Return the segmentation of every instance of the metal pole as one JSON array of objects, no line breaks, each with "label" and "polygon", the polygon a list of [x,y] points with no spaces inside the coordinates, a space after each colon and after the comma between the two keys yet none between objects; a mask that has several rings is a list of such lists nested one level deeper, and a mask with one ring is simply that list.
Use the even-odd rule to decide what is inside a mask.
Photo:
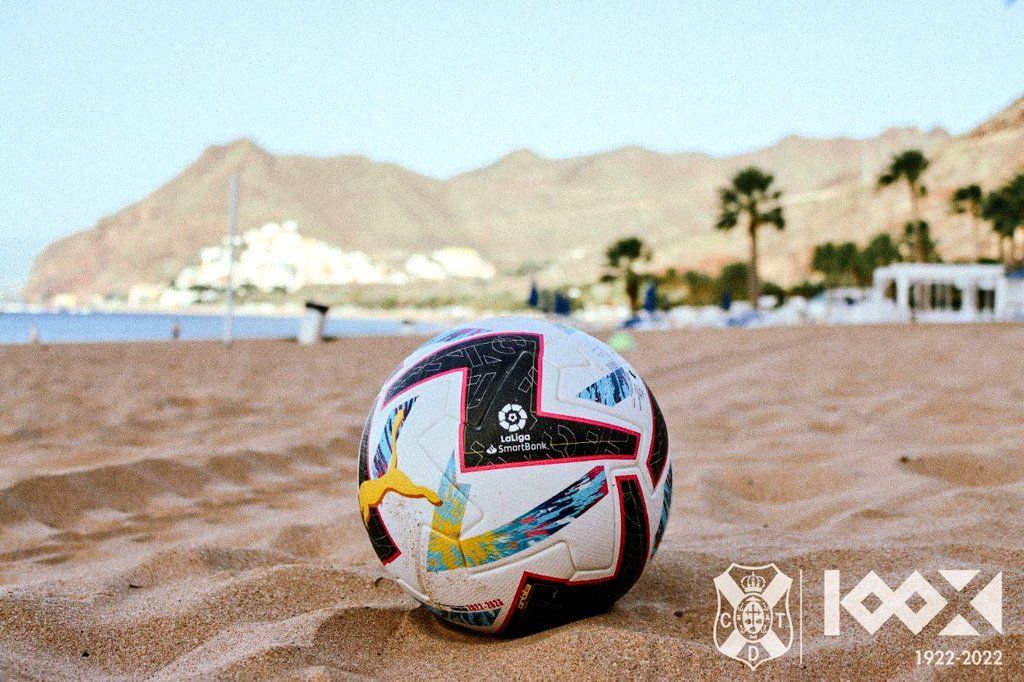
[{"label": "metal pole", "polygon": [[226,304],[224,330],[224,343],[230,345],[233,340],[234,296],[233,270],[235,257],[235,237],[237,224],[238,178],[236,173],[231,177],[228,225],[228,259],[225,300]]}]

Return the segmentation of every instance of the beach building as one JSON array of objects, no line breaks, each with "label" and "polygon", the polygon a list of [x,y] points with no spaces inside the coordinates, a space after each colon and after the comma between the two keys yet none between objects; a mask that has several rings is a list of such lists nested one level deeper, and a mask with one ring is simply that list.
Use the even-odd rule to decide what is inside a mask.
[{"label": "beach building", "polygon": [[1008,276],[1002,264],[897,263],[874,270],[872,300],[879,310],[887,309],[891,319],[880,321],[963,322],[1024,319],[1024,280],[1014,275]]}]

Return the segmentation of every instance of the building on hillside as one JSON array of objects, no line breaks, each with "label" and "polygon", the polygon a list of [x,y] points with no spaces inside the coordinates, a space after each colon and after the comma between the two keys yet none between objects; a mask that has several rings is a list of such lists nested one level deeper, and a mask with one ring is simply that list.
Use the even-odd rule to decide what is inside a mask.
[{"label": "building on hillside", "polygon": [[[416,279],[441,281],[451,278],[492,279],[496,273],[495,267],[486,261],[472,248],[448,247],[434,251],[431,255],[411,254],[403,270],[392,271],[362,251],[345,251],[319,240],[300,235],[296,221],[285,221],[281,223],[267,223],[258,228],[248,230],[235,240],[234,286],[243,287],[250,286],[261,291],[296,291],[307,285],[364,285],[375,284],[402,285]],[[183,268],[175,279],[173,291],[221,290],[226,286],[230,253],[226,238],[221,244],[204,248],[199,253],[199,265]]]},{"label": "building on hillside", "polygon": [[405,271],[412,279],[439,281],[451,278],[481,279],[488,280],[496,276],[496,268],[480,256],[474,249],[463,247],[446,247],[434,251],[428,256],[421,254],[412,254],[405,263]]},{"label": "building on hillside", "polygon": [[433,260],[442,266],[448,275],[458,278],[492,279],[496,274],[496,269],[492,264],[486,261],[473,248],[459,247],[446,247],[435,251],[432,255]]},{"label": "building on hillside", "polygon": [[440,281],[446,279],[446,272],[444,267],[432,259],[422,254],[416,254],[410,255],[405,264],[405,271],[411,277],[415,279],[434,281]]},{"label": "building on hillside", "polygon": [[[306,285],[332,285],[392,283],[384,267],[361,251],[344,251],[319,240],[300,236],[296,221],[285,221],[281,223],[267,223],[258,228],[246,231],[236,242],[236,260],[232,276],[236,286],[251,286],[263,291],[279,290],[294,291]],[[207,288],[222,289],[226,284],[229,256],[226,240],[222,244],[201,249],[199,266],[184,268],[175,281],[175,289]]]}]

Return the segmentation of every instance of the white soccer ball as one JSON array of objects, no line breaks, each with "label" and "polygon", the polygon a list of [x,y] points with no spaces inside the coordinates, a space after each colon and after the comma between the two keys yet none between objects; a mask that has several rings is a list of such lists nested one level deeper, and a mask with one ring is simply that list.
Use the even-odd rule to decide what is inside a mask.
[{"label": "white soccer ball", "polygon": [[360,510],[375,552],[395,580],[430,611],[449,622],[478,630],[519,634],[540,629],[604,610],[632,587],[653,555],[668,521],[672,482],[665,423],[654,397],[634,369],[606,345],[581,331],[531,318],[495,318],[456,328],[427,342],[404,361],[379,393],[363,431],[358,464]]}]

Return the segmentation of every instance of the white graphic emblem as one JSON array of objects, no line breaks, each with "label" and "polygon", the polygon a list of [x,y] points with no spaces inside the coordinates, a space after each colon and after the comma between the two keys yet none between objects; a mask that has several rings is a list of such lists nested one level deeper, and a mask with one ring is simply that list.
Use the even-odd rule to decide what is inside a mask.
[{"label": "white graphic emblem", "polygon": [[[874,634],[892,617],[898,618],[914,635],[920,633],[948,605],[948,600],[916,570],[894,590],[886,582],[872,570],[844,597],[840,590],[840,571],[827,569],[824,573],[824,635],[837,637],[840,633],[840,607],[848,613],[870,633]],[[1002,572],[998,572],[971,600],[970,604],[998,633],[1002,633]],[[945,581],[959,593],[980,573],[973,569],[948,569],[938,571]],[[939,636],[979,636],[979,631],[966,619],[958,613],[942,629]],[[873,610],[869,610],[864,603],[871,596],[879,601]],[[910,606],[912,600],[921,604],[915,609]]]},{"label": "white graphic emblem", "polygon": [[521,405],[509,403],[500,409],[498,416],[499,423],[507,432],[514,433],[524,428],[527,420],[527,413]]},{"label": "white graphic emblem", "polygon": [[793,639],[793,627],[789,609],[789,593],[793,581],[773,564],[751,567],[734,564],[714,579],[718,598],[718,610],[714,627],[715,646],[726,656],[744,662],[752,671],[762,663],[781,656],[790,649]]}]

